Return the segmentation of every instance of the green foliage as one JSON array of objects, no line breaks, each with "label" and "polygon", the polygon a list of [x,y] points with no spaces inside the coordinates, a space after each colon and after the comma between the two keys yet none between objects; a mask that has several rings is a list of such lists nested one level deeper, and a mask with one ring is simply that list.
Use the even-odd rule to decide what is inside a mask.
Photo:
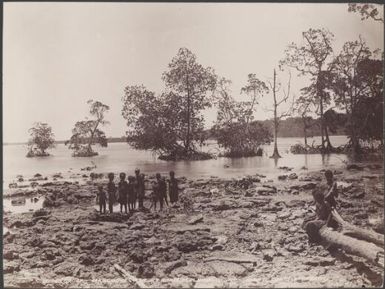
[{"label": "green foliage", "polygon": [[[127,121],[128,130],[127,135],[127,141],[137,149],[148,149],[160,154],[162,159],[197,159],[199,154],[196,146],[203,144],[206,138],[204,131],[204,120],[201,112],[207,108],[211,107],[211,94],[214,90],[216,85],[216,76],[211,67],[206,68],[196,62],[196,56],[186,48],[181,48],[169,65],[169,70],[163,73],[163,77],[166,87],[166,91],[159,95],[147,90],[144,86],[126,86],[123,101],[122,115]],[[208,158],[207,154],[201,157]]]},{"label": "green foliage", "polygon": [[28,152],[27,157],[41,156],[45,156],[50,155],[45,151],[49,148],[54,147],[54,135],[52,132],[52,128],[46,123],[36,122],[33,127],[29,129],[30,137],[28,144]]},{"label": "green foliage", "polygon": [[107,145],[107,139],[104,132],[98,128],[99,126],[103,126],[109,123],[105,119],[105,113],[109,110],[109,106],[97,101],[90,100],[87,102],[90,106],[89,114],[93,119],[90,120],[88,119],[81,121],[77,121],[72,131],[72,135],[69,141],[64,144],[68,145],[70,149],[74,150],[73,156],[78,156],[85,157],[97,155],[97,152],[93,152],[92,145],[99,144],[104,147],[108,146]]}]

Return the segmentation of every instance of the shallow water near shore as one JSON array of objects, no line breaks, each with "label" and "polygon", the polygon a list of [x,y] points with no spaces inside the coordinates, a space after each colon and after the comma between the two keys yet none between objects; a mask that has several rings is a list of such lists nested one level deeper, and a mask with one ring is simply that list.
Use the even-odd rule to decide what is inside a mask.
[{"label": "shallow water near shore", "polygon": [[[281,166],[294,167],[293,171],[298,170],[304,166],[311,170],[317,170],[325,168],[332,168],[340,165],[347,160],[347,156],[342,154],[334,154],[323,156],[318,154],[310,155],[294,155],[289,152],[290,146],[299,143],[303,143],[303,138],[278,138],[278,147],[282,158],[276,160],[269,158],[273,149],[273,145],[264,146],[264,156],[231,159],[227,157],[201,161],[179,161],[175,162],[158,160],[157,156],[148,151],[133,150],[127,143],[112,143],[106,148],[94,147],[100,155],[89,158],[71,157],[71,151],[63,144],[59,144],[51,152],[52,156],[40,158],[26,158],[26,145],[3,145],[4,154],[3,177],[3,188],[8,188],[9,183],[15,180],[18,175],[22,175],[25,181],[32,178],[34,174],[39,173],[48,177],[60,172],[65,177],[76,172],[90,174],[86,171],[80,171],[84,167],[96,165],[94,172],[101,173],[122,171],[127,173],[134,172],[135,168],[139,168],[144,174],[166,173],[173,169],[178,176],[185,176],[191,179],[202,178],[213,176],[224,178],[238,177],[246,175],[261,174],[273,176],[281,172],[277,168]],[[331,141],[335,147],[347,143],[347,136],[331,136]],[[209,142],[202,150],[217,154],[218,150],[216,142]],[[319,143],[319,137],[309,138],[308,143]]]},{"label": "shallow water near shore", "polygon": [[22,213],[34,211],[41,209],[43,207],[44,197],[35,197],[31,198],[18,198],[19,202],[15,203],[15,199],[3,199],[3,211],[5,212],[18,213]]}]

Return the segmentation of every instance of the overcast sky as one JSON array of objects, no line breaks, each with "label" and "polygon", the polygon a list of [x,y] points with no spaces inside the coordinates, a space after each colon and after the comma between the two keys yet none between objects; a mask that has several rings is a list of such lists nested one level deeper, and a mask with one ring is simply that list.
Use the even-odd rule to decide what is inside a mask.
[{"label": "overcast sky", "polygon": [[[180,47],[186,47],[195,53],[200,64],[213,67],[218,74],[232,80],[233,97],[238,97],[240,88],[246,83],[248,73],[255,73],[262,81],[271,76],[273,68],[277,66],[288,43],[301,41],[301,33],[310,28],[326,28],[335,34],[334,49],[337,54],[345,41],[356,40],[361,33],[371,49],[383,48],[383,24],[372,20],[361,21],[358,14],[348,12],[347,4],[269,4],[251,3],[245,4],[157,3],[16,3],[5,2],[4,6],[3,63],[3,142],[20,142],[28,140],[28,130],[35,121],[48,122],[52,127],[57,139],[69,139],[75,121],[84,119],[88,110],[86,100],[91,99],[99,100],[112,107],[106,118],[112,123],[105,129],[107,136],[124,136],[126,125],[121,113],[123,91],[126,85],[144,85],[149,89],[159,92],[164,88],[160,75],[167,69],[167,65]],[[307,83],[293,72],[293,92],[298,94],[298,89]],[[270,118],[272,114],[260,108],[257,113],[257,119]],[[209,125],[216,117],[212,111],[205,114]]]}]

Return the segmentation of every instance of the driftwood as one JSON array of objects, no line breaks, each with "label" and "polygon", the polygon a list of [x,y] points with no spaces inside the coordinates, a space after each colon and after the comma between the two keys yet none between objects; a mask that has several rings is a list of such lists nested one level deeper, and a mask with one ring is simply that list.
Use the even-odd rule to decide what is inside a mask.
[{"label": "driftwood", "polygon": [[332,215],[335,220],[342,226],[342,234],[353,237],[359,239],[368,241],[384,247],[384,235],[377,233],[373,231],[360,228],[349,223],[342,219],[342,218],[336,210],[332,210]]},{"label": "driftwood", "polygon": [[222,254],[218,256],[215,256],[205,259],[204,262],[219,261],[223,261],[235,263],[239,264],[244,263],[256,263],[260,260],[254,255],[248,254],[232,254],[228,255],[224,254]]},{"label": "driftwood", "polygon": [[384,250],[372,243],[364,241],[345,235],[326,226],[324,226],[320,229],[319,234],[323,240],[329,243],[337,246],[342,249],[347,253],[359,256],[364,258],[368,260],[372,263],[381,267],[384,268]]},{"label": "driftwood", "polygon": [[147,287],[142,280],[139,279],[127,272],[127,271],[117,264],[114,264],[114,267],[117,272],[129,282],[130,286],[130,288],[145,288]]}]

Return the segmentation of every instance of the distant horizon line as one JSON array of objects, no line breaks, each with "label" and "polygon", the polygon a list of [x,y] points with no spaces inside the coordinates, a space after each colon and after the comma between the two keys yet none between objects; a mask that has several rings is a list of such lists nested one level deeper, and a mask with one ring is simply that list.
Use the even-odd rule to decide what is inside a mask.
[{"label": "distant horizon line", "polygon": [[[124,142],[125,143],[127,141],[123,140],[127,137],[109,137],[111,138],[107,138],[108,142],[113,143],[120,143]],[[25,145],[29,143],[27,142],[3,142],[3,146],[6,145]],[[305,138],[302,136],[277,136],[280,138]],[[53,143],[58,144],[62,144],[66,142],[66,140],[60,140]],[[322,135],[313,135],[307,137],[308,139],[316,137],[320,137]],[[347,134],[332,134],[328,136],[342,136]]]}]

